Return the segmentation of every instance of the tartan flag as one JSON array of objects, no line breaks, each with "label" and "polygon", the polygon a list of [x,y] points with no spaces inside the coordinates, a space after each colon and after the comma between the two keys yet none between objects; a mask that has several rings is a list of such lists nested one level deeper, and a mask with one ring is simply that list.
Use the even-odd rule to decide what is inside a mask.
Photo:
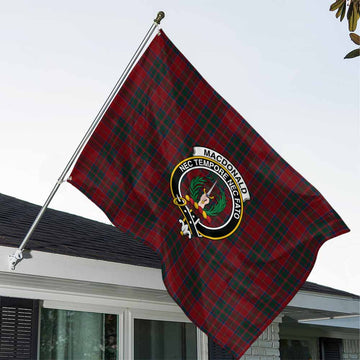
[{"label": "tartan flag", "polygon": [[210,86],[164,34],[161,30],[135,66],[86,145],[73,170],[69,181],[102,209],[116,227],[123,231],[128,231],[155,250],[161,259],[163,279],[169,293],[192,321],[220,345],[239,358],[289,302],[305,281],[314,264],[318,250],[326,240],[349,231],[341,219],[317,190],[278,155],[246,121]]}]

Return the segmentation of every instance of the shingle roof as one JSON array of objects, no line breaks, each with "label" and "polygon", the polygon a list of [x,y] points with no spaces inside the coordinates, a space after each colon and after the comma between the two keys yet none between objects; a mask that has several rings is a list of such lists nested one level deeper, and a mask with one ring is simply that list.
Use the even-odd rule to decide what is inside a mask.
[{"label": "shingle roof", "polygon": [[307,291],[321,293],[334,295],[341,296],[350,297],[356,299],[360,299],[360,296],[347,292],[329,287],[310,282],[306,282],[302,287],[302,290]]},{"label": "shingle roof", "polygon": [[[161,264],[158,255],[130,234],[121,232],[113,226],[57,210],[47,209],[37,227],[26,246],[27,249],[43,251],[52,253],[118,262],[155,268],[160,268]],[[40,210],[40,206],[8,196],[0,194],[0,245],[18,247],[21,243],[32,223]]]},{"label": "shingle roof", "polygon": [[[160,258],[151,249],[128,233],[123,233],[113,226],[60,211],[48,209],[34,232],[27,245],[29,249],[65,255],[95,259],[156,268],[161,268]],[[19,246],[39,211],[41,207],[0,193],[0,245],[15,247]],[[309,282],[305,282],[301,290],[355,298],[359,299],[359,296],[343,291]]]}]

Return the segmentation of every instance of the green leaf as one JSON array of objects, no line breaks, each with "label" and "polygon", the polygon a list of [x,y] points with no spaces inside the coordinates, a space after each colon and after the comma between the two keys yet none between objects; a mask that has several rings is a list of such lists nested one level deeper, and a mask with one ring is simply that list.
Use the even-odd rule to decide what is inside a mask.
[{"label": "green leaf", "polygon": [[336,18],[338,18],[340,15],[340,21],[342,21],[343,20],[346,13],[346,3],[344,2],[339,8],[336,14]]},{"label": "green leaf", "polygon": [[198,201],[199,199],[199,191],[200,189],[206,181],[202,177],[198,176],[191,180],[190,187],[190,194],[191,198],[195,201]]},{"label": "green leaf", "polygon": [[359,56],[360,56],[360,48],[358,48],[354,50],[347,54],[344,58],[345,59],[353,58]]},{"label": "green leaf", "polygon": [[341,22],[344,18],[346,13],[346,3],[344,3],[342,7],[342,11],[341,13],[340,20]]},{"label": "green leaf", "polygon": [[216,204],[211,206],[207,209],[205,209],[207,215],[211,216],[215,216],[222,212],[225,209],[226,205],[226,199],[225,194],[223,190],[219,190],[221,191],[221,195],[217,196],[217,202]]},{"label": "green leaf", "polygon": [[347,14],[347,15],[349,30],[351,32],[355,31],[357,26],[357,22],[360,16],[358,7],[359,5],[358,3],[354,3],[353,0],[350,4]]},{"label": "green leaf", "polygon": [[336,10],[337,9],[344,3],[345,3],[346,0],[337,0],[336,2],[331,5],[329,10],[332,11]]},{"label": "green leaf", "polygon": [[358,34],[354,33],[350,33],[349,35],[351,39],[355,44],[360,45],[360,36]]}]

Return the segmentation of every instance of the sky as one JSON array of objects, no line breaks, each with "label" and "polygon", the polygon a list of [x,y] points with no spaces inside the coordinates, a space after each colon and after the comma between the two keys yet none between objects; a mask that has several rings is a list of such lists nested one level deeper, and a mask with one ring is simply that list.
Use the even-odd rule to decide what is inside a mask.
[{"label": "sky", "polygon": [[[351,232],[326,242],[319,251],[317,260],[308,280],[354,293],[360,294],[360,279],[359,154],[359,59],[343,60],[344,56],[356,46],[349,39],[346,22],[340,23],[328,9],[331,2],[321,1],[262,0],[258,1],[232,0],[225,1],[201,0],[164,1],[160,0],[104,1],[64,0],[60,2],[44,0],[3,2],[0,14],[0,163],[1,169],[0,192],[42,206],[71,156],[159,11],[163,10],[166,16],[161,25],[167,35],[210,84],[254,127],[277,152],[321,192],[350,228]],[[69,184],[63,183],[49,207],[108,223],[105,215],[81,193]]]}]

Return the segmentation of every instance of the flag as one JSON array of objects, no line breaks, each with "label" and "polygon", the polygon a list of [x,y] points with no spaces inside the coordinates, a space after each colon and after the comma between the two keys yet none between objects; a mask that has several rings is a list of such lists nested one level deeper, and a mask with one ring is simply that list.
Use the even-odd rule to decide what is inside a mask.
[{"label": "flag", "polygon": [[277,154],[253,128],[209,85],[161,30],[153,40],[131,72],[83,150],[68,180],[102,209],[116,227],[123,231],[129,232],[152,248],[161,257],[163,279],[168,292],[193,323],[226,349],[239,358],[289,302],[305,281],[313,266],[319,248],[326,240],[349,231],[341,219],[317,190]]}]

